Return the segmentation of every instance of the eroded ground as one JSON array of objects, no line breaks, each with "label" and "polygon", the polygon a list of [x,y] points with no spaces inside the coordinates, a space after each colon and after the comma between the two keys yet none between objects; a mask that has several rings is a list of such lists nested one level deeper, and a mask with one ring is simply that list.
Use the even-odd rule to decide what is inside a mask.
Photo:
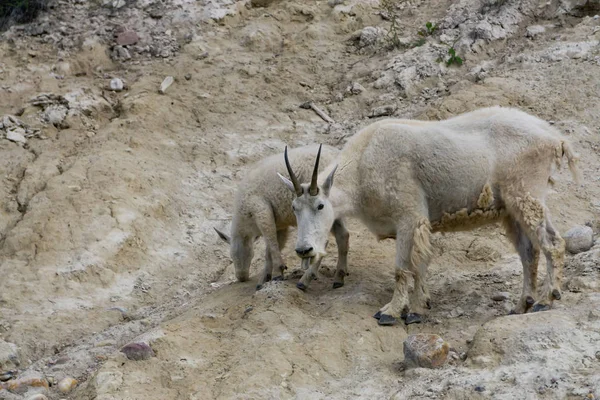
[{"label": "eroded ground", "polygon": [[[600,396],[600,296],[600,247],[568,258],[562,299],[550,313],[505,317],[520,293],[522,266],[499,227],[433,237],[436,254],[428,273],[434,307],[426,324],[380,328],[371,315],[392,297],[394,241],[379,242],[358,223],[351,223],[350,274],[343,288],[331,290],[336,250],[324,261],[320,277],[305,294],[295,288],[296,277],[255,291],[255,282],[234,283],[232,263],[212,227],[228,229],[234,189],[254,161],[292,146],[317,142],[340,146],[383,108],[396,117],[440,119],[488,105],[513,105],[552,122],[568,136],[581,156],[585,185],[577,186],[566,170],[559,173],[548,203],[560,233],[587,222],[598,233],[600,202],[600,46],[600,9],[594,1],[511,2],[477,1],[405,2],[398,7],[400,49],[386,49],[390,16],[374,1],[201,2],[141,0],[106,4],[61,0],[34,25],[12,28],[0,40],[0,116],[14,115],[27,126],[25,145],[5,139],[8,130],[0,131],[0,338],[20,346],[19,376],[74,377],[81,383],[72,393],[63,396],[54,386],[45,394],[51,399],[206,399],[495,398],[592,398]],[[435,332],[449,342],[458,357],[439,370],[403,370],[402,342],[408,333]],[[133,340],[149,342],[157,356],[145,361],[128,361],[118,349]],[[115,46],[115,36],[129,29],[140,35],[136,45]],[[299,104],[312,100],[336,121],[331,125]],[[443,64],[451,43],[465,62],[461,67]],[[431,20],[439,29],[420,43],[417,32]],[[254,277],[262,266],[264,246],[259,242],[251,271]],[[0,391],[0,398],[27,398],[35,391],[17,392]],[[164,95],[157,92],[166,75],[176,78]],[[110,91],[112,78],[123,80],[125,91]],[[298,264],[290,245],[285,252],[289,265]],[[510,293],[509,301],[491,301],[499,291]]]}]

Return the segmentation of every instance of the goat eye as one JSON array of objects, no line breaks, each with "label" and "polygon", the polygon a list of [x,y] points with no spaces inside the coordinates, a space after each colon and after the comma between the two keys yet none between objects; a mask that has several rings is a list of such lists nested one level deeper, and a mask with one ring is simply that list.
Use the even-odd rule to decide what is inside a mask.
[{"label": "goat eye", "polygon": [[318,210],[322,210],[324,207],[324,205],[323,204],[319,204],[317,208]]}]

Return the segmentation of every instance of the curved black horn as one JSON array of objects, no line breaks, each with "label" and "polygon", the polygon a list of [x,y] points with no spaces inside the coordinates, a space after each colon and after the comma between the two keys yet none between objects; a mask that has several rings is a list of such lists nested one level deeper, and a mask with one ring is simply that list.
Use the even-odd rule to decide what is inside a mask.
[{"label": "curved black horn", "polygon": [[295,190],[297,196],[300,197],[302,194],[302,188],[296,176],[293,171],[289,161],[287,150],[287,145],[285,148],[284,155],[286,166]]},{"label": "curved black horn", "polygon": [[318,183],[317,185],[318,175],[319,163],[322,145],[320,145],[316,159],[309,191],[310,196],[316,196],[318,193]]}]

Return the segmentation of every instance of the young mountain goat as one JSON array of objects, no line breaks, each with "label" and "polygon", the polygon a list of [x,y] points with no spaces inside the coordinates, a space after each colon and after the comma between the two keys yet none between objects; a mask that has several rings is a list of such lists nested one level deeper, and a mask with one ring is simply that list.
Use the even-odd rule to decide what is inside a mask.
[{"label": "young mountain goat", "polygon": [[[560,284],[564,261],[564,242],[551,222],[545,198],[554,168],[560,166],[564,155],[577,182],[576,158],[566,138],[544,121],[516,109],[492,107],[474,111],[443,121],[417,121],[407,120],[373,124],[363,129],[348,142],[336,160],[309,184],[301,184],[288,163],[290,179],[282,178],[287,186],[297,194],[293,206],[298,223],[297,252],[301,258],[315,258],[297,286],[303,290],[316,274],[315,262],[324,255],[328,231],[334,223],[341,223],[345,217],[356,216],[380,239],[395,238],[397,247],[395,280],[396,284],[392,300],[375,315],[381,325],[393,325],[400,316],[409,324],[421,321],[421,315],[431,304],[424,280],[431,255],[430,232],[467,230],[496,221],[502,221],[521,258],[524,273],[523,292],[514,312],[539,311],[549,309],[553,301],[560,299]],[[537,284],[537,268],[541,248],[547,260],[547,275],[538,302],[534,300]],[[320,162],[318,154],[315,169]],[[337,181],[333,187],[334,173]]]},{"label": "young mountain goat", "polygon": [[[234,263],[236,276],[239,281],[249,280],[249,269],[253,254],[253,244],[258,237],[263,236],[266,243],[265,266],[263,274],[258,279],[257,289],[261,288],[264,283],[272,279],[273,265],[277,266],[273,280],[281,280],[286,267],[280,250],[285,244],[289,227],[296,226],[296,219],[291,207],[294,196],[280,183],[277,173],[285,171],[286,167],[280,154],[263,159],[248,174],[239,186],[236,196],[231,231],[231,237],[215,228],[218,235],[230,245],[230,254]],[[349,234],[342,222],[330,227],[335,235],[339,251],[338,264],[333,286],[335,288],[343,286],[347,265],[348,240]],[[309,179],[317,146],[311,145],[290,150],[290,156],[301,179]],[[323,149],[323,157],[328,164],[339,154],[339,150],[326,145]]]}]

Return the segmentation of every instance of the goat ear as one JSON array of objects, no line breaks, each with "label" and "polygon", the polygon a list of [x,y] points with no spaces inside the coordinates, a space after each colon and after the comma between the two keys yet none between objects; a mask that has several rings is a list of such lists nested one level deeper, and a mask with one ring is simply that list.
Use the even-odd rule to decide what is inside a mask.
[{"label": "goat ear", "polygon": [[325,196],[329,196],[330,191],[332,186],[333,186],[334,176],[338,166],[336,165],[327,177],[322,187]]},{"label": "goat ear", "polygon": [[279,176],[279,177],[292,193],[296,194],[296,191],[294,187],[293,182],[285,177],[279,173],[276,174]]},{"label": "goat ear", "polygon": [[222,240],[229,244],[231,244],[231,238],[226,234],[220,231],[216,228],[214,228],[214,229],[219,236]]}]

